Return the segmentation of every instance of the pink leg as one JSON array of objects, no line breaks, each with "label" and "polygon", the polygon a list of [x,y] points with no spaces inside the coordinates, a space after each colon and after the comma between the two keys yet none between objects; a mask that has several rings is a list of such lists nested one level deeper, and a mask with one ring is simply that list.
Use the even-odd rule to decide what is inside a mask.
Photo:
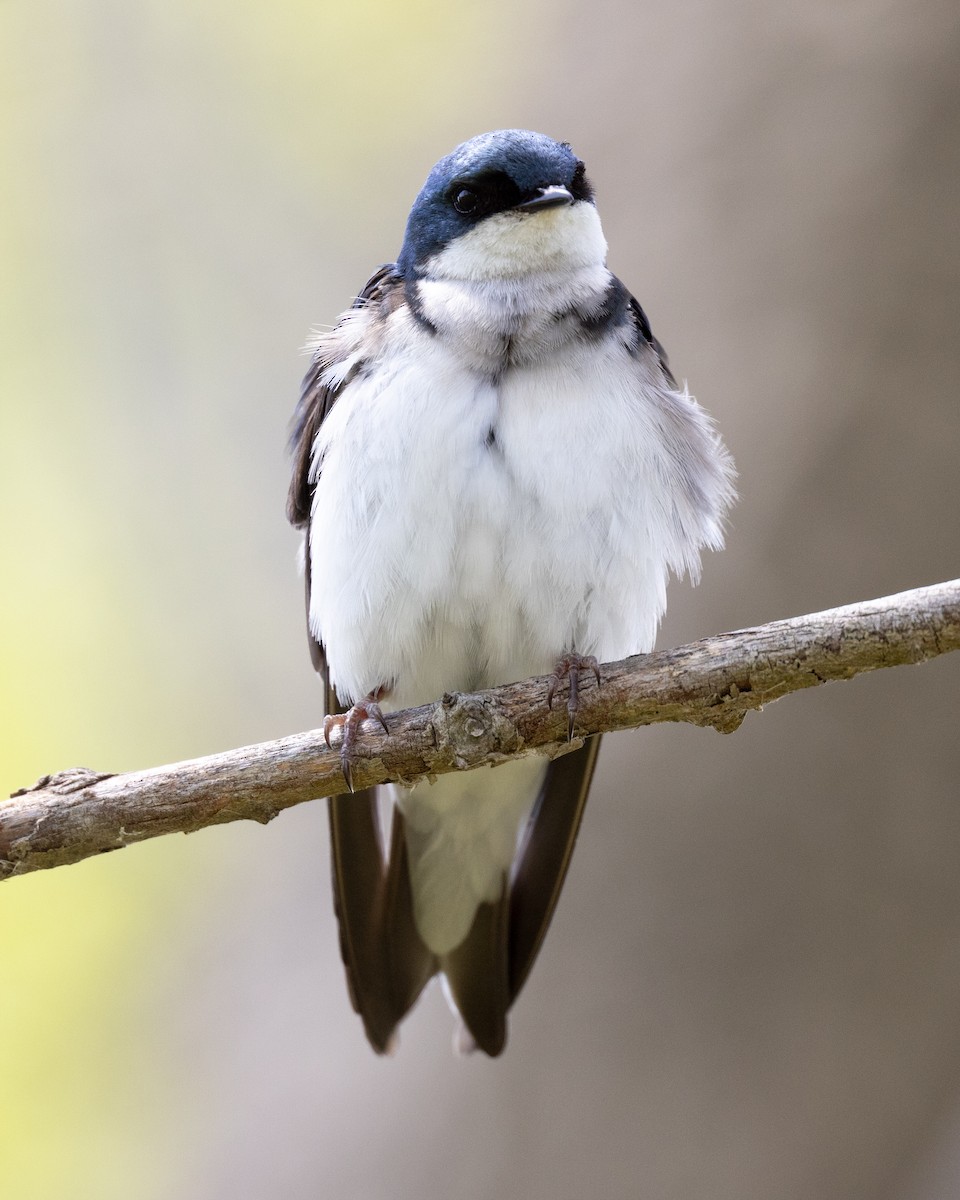
[{"label": "pink leg", "polygon": [[588,670],[594,674],[598,687],[602,685],[598,662],[595,656],[584,656],[571,651],[559,659],[550,678],[550,683],[547,690],[547,705],[552,709],[554,696],[558,686],[565,677],[569,679],[569,688],[567,705],[568,719],[568,740],[573,740],[576,715],[579,709],[580,671]]},{"label": "pink leg", "polygon": [[351,767],[352,752],[359,736],[361,726],[364,720],[370,719],[378,721],[385,732],[389,731],[384,715],[378,701],[385,692],[385,688],[377,687],[367,697],[353,705],[346,713],[325,716],[323,723],[324,738],[327,746],[331,747],[330,733],[333,728],[341,728],[340,758],[342,771],[349,790],[353,791]]}]

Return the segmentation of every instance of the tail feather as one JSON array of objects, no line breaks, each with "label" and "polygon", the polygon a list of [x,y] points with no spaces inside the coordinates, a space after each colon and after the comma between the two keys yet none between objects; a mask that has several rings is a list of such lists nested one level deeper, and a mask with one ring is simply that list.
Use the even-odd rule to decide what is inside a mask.
[{"label": "tail feather", "polygon": [[393,810],[391,844],[383,895],[382,936],[384,940],[392,992],[398,1022],[413,1007],[423,989],[439,968],[436,957],[423,942],[416,928],[404,819],[399,811]]},{"label": "tail feather", "polygon": [[375,789],[369,789],[355,794],[331,798],[329,806],[333,868],[334,902],[340,930],[340,945],[353,1007],[361,1016],[370,1043],[379,1054],[391,1050],[396,1024],[405,1016],[436,969],[436,959],[419,938],[414,923],[402,817],[395,812],[389,863],[385,863],[381,847]]},{"label": "tail feather", "polygon": [[385,859],[381,846],[374,790],[330,799],[335,904],[340,928],[340,940],[353,1006],[362,1017],[369,1041],[380,1054],[391,1050],[395,1030],[431,977],[439,971],[445,975],[450,995],[475,1046],[489,1055],[499,1056],[506,1042],[508,1012],[521,989],[538,954],[558,900],[575,843],[601,740],[596,736],[580,749],[551,761],[529,820],[517,859],[498,900],[479,904],[466,937],[454,949],[437,956],[426,946],[416,927],[405,819],[399,810],[394,809],[389,856]]},{"label": "tail feather", "polygon": [[505,880],[501,897],[496,902],[479,904],[469,934],[460,945],[440,958],[440,968],[445,975],[451,997],[475,1046],[494,1058],[504,1049],[507,1029],[506,1015],[510,1005],[508,967],[509,899]]},{"label": "tail feather", "polygon": [[509,992],[511,1005],[523,986],[542,945],[560,894],[574,848],[598,755],[601,738],[597,736],[588,740],[583,747],[552,760],[539,796],[530,816],[524,842],[517,859],[510,890]]}]

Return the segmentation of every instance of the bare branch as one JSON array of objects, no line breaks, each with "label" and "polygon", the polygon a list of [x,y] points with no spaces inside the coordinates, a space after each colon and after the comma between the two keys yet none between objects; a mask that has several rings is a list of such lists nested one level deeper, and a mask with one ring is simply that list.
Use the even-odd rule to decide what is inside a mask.
[{"label": "bare branch", "polygon": [[[794,691],[880,668],[921,662],[960,647],[960,579],[888,597],[709,638],[686,646],[604,665],[600,690],[589,678],[583,688],[576,732],[583,736],[667,721],[684,721],[733,733],[748,712]],[[189,761],[115,776],[78,768],[47,776],[0,805],[0,879],[73,862],[155,836],[246,818],[266,823],[284,808],[344,790],[338,755],[316,730]],[[435,703],[389,715],[389,737],[373,722],[366,723],[353,774],[357,788],[393,781],[409,784],[429,775],[493,764],[534,752],[554,756],[567,750],[565,706],[545,707],[547,677],[539,677],[480,693],[447,695]]]}]

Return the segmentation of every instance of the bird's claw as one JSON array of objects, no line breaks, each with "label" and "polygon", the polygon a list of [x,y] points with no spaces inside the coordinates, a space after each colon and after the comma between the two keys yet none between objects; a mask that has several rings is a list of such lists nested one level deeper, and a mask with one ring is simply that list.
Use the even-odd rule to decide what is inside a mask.
[{"label": "bird's claw", "polygon": [[596,679],[598,689],[601,685],[601,676],[598,662],[596,656],[585,656],[569,652],[559,659],[550,678],[546,696],[548,708],[552,709],[554,696],[559,685],[564,678],[569,678],[569,687],[567,704],[568,722],[567,741],[573,741],[576,715],[579,709],[579,695],[580,673],[585,670],[592,672]]},{"label": "bird's claw", "polygon": [[325,716],[322,727],[325,742],[328,748],[332,748],[330,733],[335,727],[341,730],[340,749],[339,753],[342,772],[349,791],[353,792],[351,764],[353,749],[358,739],[362,722],[369,719],[378,721],[385,733],[389,733],[386,719],[374,693],[354,705],[345,713]]}]

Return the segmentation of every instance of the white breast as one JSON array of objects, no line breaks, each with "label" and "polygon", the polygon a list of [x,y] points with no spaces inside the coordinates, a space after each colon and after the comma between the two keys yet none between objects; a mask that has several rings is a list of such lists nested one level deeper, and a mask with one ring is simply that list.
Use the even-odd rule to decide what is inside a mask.
[{"label": "white breast", "polygon": [[331,679],[343,700],[357,700],[379,685],[393,686],[392,705],[423,703],[447,690],[487,686],[548,670],[567,647],[610,658],[650,649],[664,608],[667,571],[696,570],[701,545],[719,545],[721,503],[695,511],[685,490],[685,441],[714,454],[716,441],[702,412],[686,394],[668,393],[652,367],[613,339],[569,344],[542,362],[507,369],[498,381],[462,367],[440,338],[423,331],[403,311],[390,318],[402,327],[376,368],[350,382],[322,427],[316,448],[323,462],[315,492],[311,552],[313,633],[325,644]]},{"label": "white breast", "polygon": [[487,434],[497,420],[498,393],[492,382],[461,368],[440,342],[420,329],[405,310],[393,315],[394,338],[374,370],[350,382],[321,428],[316,451],[323,461],[314,496],[311,545],[311,627],[325,646],[331,679],[343,701],[356,700],[384,683],[394,689],[388,700],[392,706],[421,703],[449,689],[474,687],[481,681],[476,628],[497,578],[498,543],[507,522],[510,495],[500,465],[487,447]]}]

